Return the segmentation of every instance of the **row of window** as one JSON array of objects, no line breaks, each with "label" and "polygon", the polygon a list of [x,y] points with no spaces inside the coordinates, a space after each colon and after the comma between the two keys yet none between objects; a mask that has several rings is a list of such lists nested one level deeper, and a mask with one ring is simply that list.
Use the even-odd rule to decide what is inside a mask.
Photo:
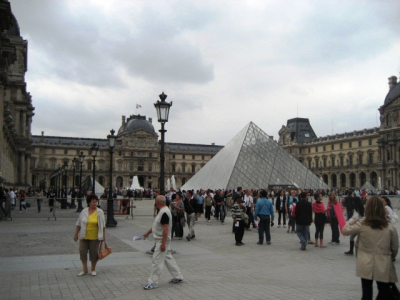
[{"label": "row of window", "polygon": [[[322,151],[327,151],[327,146],[325,145],[321,146],[323,147],[319,146],[315,146],[315,152],[318,152],[322,147]],[[348,143],[348,148],[353,148],[353,142],[351,141],[349,142]],[[331,144],[330,147],[330,151],[335,150],[335,144]],[[344,146],[344,143],[340,143],[339,145],[339,149],[342,150]],[[371,146],[372,146],[372,139],[369,139],[368,141],[368,145]],[[361,147],[362,145],[362,140],[359,140],[358,143],[358,147]],[[311,153],[311,147],[308,148],[308,153]],[[300,154],[302,154],[302,148],[300,148],[299,151]]]},{"label": "row of window", "polygon": [[[315,158],[314,161],[310,158],[307,161],[308,168],[319,167],[325,167],[332,166],[330,167],[341,166],[352,166],[356,164],[361,165],[365,163],[370,164],[374,163],[373,157],[373,153],[372,152],[367,154],[367,161],[363,161],[363,154],[353,155],[349,155],[346,159],[342,154],[337,160],[334,156],[329,160],[329,162],[327,158],[323,158],[320,160],[319,158]],[[356,161],[354,161],[355,156],[356,157]]]},{"label": "row of window", "polygon": [[[179,155],[175,154],[172,154],[172,159],[174,159],[178,158]],[[188,155],[189,158],[191,156],[191,159],[194,160],[196,159],[196,155],[192,155]],[[181,157],[181,159],[186,159],[186,155],[184,154],[182,154]],[[201,155],[201,160],[205,160],[205,155]],[[213,157],[212,155],[211,158]]]}]

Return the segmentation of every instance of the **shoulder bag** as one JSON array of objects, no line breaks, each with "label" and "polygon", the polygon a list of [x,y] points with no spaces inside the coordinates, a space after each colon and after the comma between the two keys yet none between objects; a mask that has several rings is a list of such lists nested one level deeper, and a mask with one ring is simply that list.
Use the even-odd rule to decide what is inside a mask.
[{"label": "shoulder bag", "polygon": [[101,241],[99,246],[98,255],[98,259],[101,260],[103,259],[112,253],[112,250],[109,246],[108,248],[108,244],[104,241],[104,249],[102,249],[103,241]]}]

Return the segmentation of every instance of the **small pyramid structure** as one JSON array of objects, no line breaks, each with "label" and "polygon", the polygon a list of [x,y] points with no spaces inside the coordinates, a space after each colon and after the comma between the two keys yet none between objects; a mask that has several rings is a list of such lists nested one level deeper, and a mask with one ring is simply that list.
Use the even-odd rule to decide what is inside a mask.
[{"label": "small pyramid structure", "polygon": [[361,186],[361,190],[365,189],[368,192],[373,191],[375,193],[379,192],[378,191],[378,189],[372,185],[369,181],[366,181],[362,187]]},{"label": "small pyramid structure", "polygon": [[234,189],[240,186],[246,189],[255,189],[268,188],[268,186],[294,186],[299,188],[314,189],[329,189],[328,185],[324,183],[322,179],[317,176],[284,149],[275,141],[251,121],[222,149],[198,172],[185,184],[180,188],[184,190],[192,189],[196,190],[201,189]]}]

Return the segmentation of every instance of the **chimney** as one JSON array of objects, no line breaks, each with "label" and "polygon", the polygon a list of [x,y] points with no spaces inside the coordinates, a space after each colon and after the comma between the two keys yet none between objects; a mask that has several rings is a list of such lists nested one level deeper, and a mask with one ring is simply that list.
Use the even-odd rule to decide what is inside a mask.
[{"label": "chimney", "polygon": [[44,135],[44,131],[41,131],[41,135],[43,138]]},{"label": "chimney", "polygon": [[397,84],[397,78],[396,76],[392,76],[388,78],[389,82],[388,81],[389,86],[389,90],[392,90]]},{"label": "chimney", "polygon": [[123,114],[122,119],[122,126],[124,126],[125,122],[125,117]]},{"label": "chimney", "polygon": [[152,122],[152,118],[149,118],[148,120],[151,124]]},{"label": "chimney", "polygon": [[215,143],[211,143],[211,145],[215,146]]}]

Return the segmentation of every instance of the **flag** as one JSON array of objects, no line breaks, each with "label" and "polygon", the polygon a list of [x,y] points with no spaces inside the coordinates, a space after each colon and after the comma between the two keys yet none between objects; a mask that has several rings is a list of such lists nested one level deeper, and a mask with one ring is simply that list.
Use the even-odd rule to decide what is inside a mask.
[{"label": "flag", "polygon": [[138,104],[136,104],[136,109],[141,108],[142,108],[142,106]]}]

